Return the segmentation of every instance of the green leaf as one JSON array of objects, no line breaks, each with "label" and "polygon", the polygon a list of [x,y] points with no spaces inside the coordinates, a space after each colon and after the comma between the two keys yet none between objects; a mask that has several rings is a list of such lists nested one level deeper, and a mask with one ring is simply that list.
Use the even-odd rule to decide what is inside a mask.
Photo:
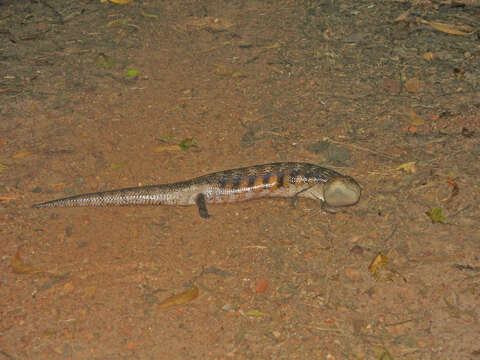
[{"label": "green leaf", "polygon": [[429,216],[433,224],[434,223],[445,223],[445,218],[442,214],[442,209],[440,208],[433,208],[428,212],[426,212],[426,215]]},{"label": "green leaf", "polygon": [[185,139],[181,141],[179,145],[181,149],[185,151],[189,149],[187,148],[194,147],[198,147],[198,146],[195,141],[191,138],[187,139]]},{"label": "green leaf", "polygon": [[112,169],[116,169],[121,167],[125,165],[124,164],[123,162],[114,162],[110,164],[110,168]]},{"label": "green leaf", "polygon": [[134,69],[127,71],[125,75],[127,78],[137,76],[139,72],[138,70],[132,70]]},{"label": "green leaf", "polygon": [[258,310],[250,310],[245,313],[245,315],[249,316],[260,317],[265,315],[265,314]]}]

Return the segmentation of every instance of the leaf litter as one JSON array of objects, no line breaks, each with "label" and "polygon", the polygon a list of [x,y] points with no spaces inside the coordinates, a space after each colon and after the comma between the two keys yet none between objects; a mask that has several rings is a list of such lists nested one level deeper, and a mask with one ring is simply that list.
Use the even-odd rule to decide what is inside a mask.
[{"label": "leaf litter", "polygon": [[198,286],[194,285],[180,294],[174,295],[164,300],[158,304],[158,308],[163,309],[169,308],[175,306],[187,304],[191,302],[199,296],[199,290]]},{"label": "leaf litter", "polygon": [[440,208],[432,208],[430,211],[426,212],[426,215],[431,219],[432,223],[445,223],[445,218],[442,214],[442,209]]},{"label": "leaf litter", "polygon": [[177,145],[164,145],[154,148],[153,152],[160,153],[160,152],[169,151],[187,151],[189,148],[194,147],[198,148],[197,144],[193,138],[187,138],[183,140]]},{"label": "leaf litter", "polygon": [[44,275],[49,277],[60,278],[66,275],[59,274],[54,272],[41,269],[29,263],[24,262],[20,254],[20,250],[18,248],[16,253],[13,257],[11,261],[11,265],[13,272],[17,274],[30,275]]}]

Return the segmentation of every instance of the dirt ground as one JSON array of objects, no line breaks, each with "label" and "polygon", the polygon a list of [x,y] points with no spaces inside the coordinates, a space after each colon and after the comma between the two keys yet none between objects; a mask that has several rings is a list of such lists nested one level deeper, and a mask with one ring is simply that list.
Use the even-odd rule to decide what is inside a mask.
[{"label": "dirt ground", "polygon": [[[0,359],[480,359],[480,4],[446,2],[298,1],[136,1],[123,5],[98,1],[33,0],[0,2]],[[269,199],[208,207],[213,218],[201,219],[195,207],[152,207],[31,209],[32,204],[69,195],[124,187],[180,181],[219,170],[277,161],[299,161],[320,164],[355,177],[363,188],[361,202],[336,214],[324,213],[316,201]],[[166,298],[198,288],[200,294],[171,307],[161,305]]]}]

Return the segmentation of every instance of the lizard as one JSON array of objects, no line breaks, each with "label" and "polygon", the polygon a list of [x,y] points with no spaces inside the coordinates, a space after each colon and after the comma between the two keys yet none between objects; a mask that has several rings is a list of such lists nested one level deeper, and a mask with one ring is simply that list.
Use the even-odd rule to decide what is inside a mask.
[{"label": "lizard", "polygon": [[188,180],[165,184],[134,187],[83,194],[44,202],[33,205],[33,208],[100,206],[153,205],[196,205],[202,218],[210,217],[206,204],[227,203],[267,197],[303,197],[320,201],[325,210],[335,212],[335,208],[354,205],[359,201],[361,193],[361,187],[353,178],[330,169],[309,163],[295,162],[277,162],[221,171],[201,176]]}]

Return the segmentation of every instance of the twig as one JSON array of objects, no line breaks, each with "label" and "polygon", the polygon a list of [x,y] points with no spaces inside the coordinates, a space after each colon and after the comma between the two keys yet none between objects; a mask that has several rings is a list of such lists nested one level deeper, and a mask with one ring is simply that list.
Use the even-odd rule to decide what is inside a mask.
[{"label": "twig", "polygon": [[375,154],[375,155],[379,155],[390,159],[396,159],[399,157],[397,156],[393,156],[389,154],[382,152],[369,149],[358,145],[346,143],[341,142],[336,140],[328,139],[329,142],[340,145],[344,146],[363,151]]},{"label": "twig", "polygon": [[331,332],[343,333],[342,334],[345,332],[341,329],[335,328],[322,327],[315,326],[311,327],[308,328],[321,331]]},{"label": "twig", "polygon": [[14,357],[3,350],[0,350],[0,354],[4,356],[7,360],[8,359],[14,360],[16,358]]},{"label": "twig", "polygon": [[398,226],[398,224],[395,224],[395,225],[391,233],[384,239],[384,243],[388,243],[386,242],[391,239],[395,234],[397,230]]}]

